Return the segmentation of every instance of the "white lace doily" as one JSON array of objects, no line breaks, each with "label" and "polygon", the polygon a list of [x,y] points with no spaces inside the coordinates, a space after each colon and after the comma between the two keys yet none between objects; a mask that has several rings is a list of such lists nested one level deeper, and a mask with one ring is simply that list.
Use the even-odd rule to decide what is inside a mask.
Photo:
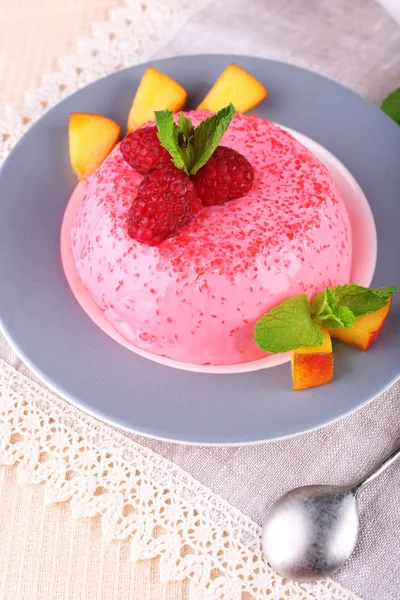
[{"label": "white lace doily", "polygon": [[[74,517],[102,515],[102,529],[106,540],[131,538],[132,559],[136,560],[160,556],[161,581],[190,579],[190,600],[241,600],[245,592],[255,599],[280,600],[284,599],[357,600],[356,596],[331,580],[301,586],[283,579],[274,573],[262,559],[259,526],[169,461],[80,412],[4,362],[0,360],[0,463],[6,465],[18,464],[18,475],[20,483],[45,484],[45,502],[50,503],[70,500]],[[78,41],[78,55],[60,59],[60,72],[43,76],[42,88],[26,93],[24,106],[8,107],[6,120],[0,125],[0,160],[4,159],[19,137],[50,107],[79,88],[114,71],[146,60],[175,35],[186,19],[207,4],[210,0],[153,0],[146,5],[126,0],[126,7],[110,12],[109,21],[93,25],[93,38]]]},{"label": "white lace doily", "polygon": [[0,360],[0,463],[6,465],[18,464],[18,480],[24,484],[45,483],[45,500],[47,504],[70,500],[74,518],[102,515],[102,528],[106,541],[130,538],[132,560],[160,557],[160,573],[162,582],[190,578],[190,600],[241,600],[244,592],[257,599],[280,600],[287,597],[298,600],[356,600],[356,596],[330,580],[301,586],[283,579],[274,573],[263,560],[260,541],[260,527],[168,460],[117,433],[110,428],[81,413],[4,362]]},{"label": "white lace doily", "polygon": [[16,142],[27,130],[30,126],[50,108],[75,91],[98,79],[116,71],[145,61],[153,55],[164,45],[175,36],[185,21],[199,10],[205,8],[212,0],[150,0],[146,3],[135,0],[125,0],[125,7],[111,10],[107,21],[92,24],[92,37],[78,40],[77,45],[77,54],[60,58],[58,72],[43,74],[41,88],[25,92],[23,105],[7,106],[6,119],[0,122],[0,163],[3,161]]}]

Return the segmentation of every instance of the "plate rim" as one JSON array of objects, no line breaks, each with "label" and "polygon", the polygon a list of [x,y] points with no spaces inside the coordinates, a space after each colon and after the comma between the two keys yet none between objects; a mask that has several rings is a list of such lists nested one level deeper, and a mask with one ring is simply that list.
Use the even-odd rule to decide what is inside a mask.
[{"label": "plate rim", "polygon": [[340,421],[345,418],[354,414],[384,393],[400,379],[400,373],[381,390],[360,404],[324,423],[292,433],[262,440],[251,440],[244,442],[240,441],[228,442],[201,442],[186,440],[180,440],[140,431],[134,429],[116,421],[112,421],[100,413],[83,406],[77,402],[74,398],[58,390],[55,384],[50,384],[43,374],[32,364],[22,351],[21,352],[10,337],[1,330],[1,332],[11,347],[15,352],[40,381],[53,392],[76,408],[92,418],[96,419],[113,427],[117,427],[125,432],[133,434],[147,439],[193,447],[205,447],[214,448],[251,446],[255,446],[287,440],[323,429]]}]

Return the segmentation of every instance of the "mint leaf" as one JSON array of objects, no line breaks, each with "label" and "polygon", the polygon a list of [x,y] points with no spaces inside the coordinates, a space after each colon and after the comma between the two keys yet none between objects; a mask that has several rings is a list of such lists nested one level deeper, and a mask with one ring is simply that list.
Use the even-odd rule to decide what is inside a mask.
[{"label": "mint leaf", "polygon": [[328,300],[326,290],[320,293],[315,296],[311,305],[311,310],[312,316],[318,316],[325,313],[329,309]]},{"label": "mint leaf", "polygon": [[378,288],[374,290],[376,294],[383,298],[389,299],[394,292],[398,291],[398,288],[394,286],[388,286],[390,287]]},{"label": "mint leaf", "polygon": [[334,287],[333,291],[337,298],[340,305],[348,307],[351,310],[355,317],[365,315],[383,308],[387,303],[389,296],[390,298],[392,288],[381,288],[381,291],[367,288],[352,283]]},{"label": "mint leaf", "polygon": [[342,326],[346,328],[350,327],[355,321],[355,317],[352,311],[346,306],[341,306],[339,305],[336,310],[336,312],[338,319],[342,322]]},{"label": "mint leaf", "polygon": [[179,116],[178,123],[178,128],[179,132],[182,136],[183,140],[183,143],[188,144],[193,140],[195,127],[194,127],[191,120],[187,117],[181,112]]},{"label": "mint leaf", "polygon": [[326,319],[334,315],[335,310],[338,302],[336,296],[328,286],[324,291],[316,295],[313,301],[311,308],[312,316],[320,320]]},{"label": "mint leaf", "polygon": [[355,319],[354,315],[348,307],[344,306],[336,306],[335,312],[332,316],[327,318],[320,322],[321,326],[327,329],[331,329],[343,327],[348,328],[354,323]]},{"label": "mint leaf", "polygon": [[324,291],[316,295],[313,301],[311,309],[314,321],[323,327],[328,329],[340,327],[348,327],[354,323],[355,319],[354,315],[348,307],[339,305],[339,300],[334,291],[328,286]]},{"label": "mint leaf", "polygon": [[398,124],[400,125],[400,87],[387,96],[382,102],[381,109],[391,118]]},{"label": "mint leaf", "polygon": [[323,335],[319,326],[311,319],[310,304],[307,296],[304,294],[290,298],[266,314],[256,323],[255,330],[255,340],[259,347],[264,350],[271,353],[281,353],[301,347],[312,347],[321,345],[323,340]]},{"label": "mint leaf", "polygon": [[185,159],[181,152],[179,145],[178,134],[178,129],[175,125],[172,111],[168,110],[163,111],[155,111],[155,118],[158,130],[157,134],[161,144],[171,155],[173,164],[179,169],[184,170],[188,175],[189,171],[185,161]]},{"label": "mint leaf", "polygon": [[329,286],[326,288],[326,292],[329,309],[334,313],[336,309],[338,302],[338,300],[334,293],[332,289]]},{"label": "mint leaf", "polygon": [[193,175],[208,161],[228,127],[235,113],[235,108],[231,102],[228,106],[222,109],[212,116],[207,118],[199,124],[194,133],[195,158],[189,174]]},{"label": "mint leaf", "polygon": [[188,118],[181,112],[179,116],[178,123],[178,143],[180,154],[185,163],[186,167],[189,172],[194,160],[195,155],[194,140],[194,133],[195,129],[190,119]]}]

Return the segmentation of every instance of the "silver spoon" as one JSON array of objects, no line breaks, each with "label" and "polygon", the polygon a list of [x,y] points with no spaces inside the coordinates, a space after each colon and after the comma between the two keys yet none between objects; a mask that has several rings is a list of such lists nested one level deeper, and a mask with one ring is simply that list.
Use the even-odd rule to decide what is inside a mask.
[{"label": "silver spoon", "polygon": [[268,514],[262,531],[262,546],[269,565],[279,574],[286,578],[298,581],[312,581],[329,576],[345,564],[351,555],[356,545],[359,527],[359,520],[357,508],[357,500],[359,493],[397,460],[400,456],[400,446],[378,467],[353,486],[345,486],[313,485],[300,487],[286,493],[275,502]]}]

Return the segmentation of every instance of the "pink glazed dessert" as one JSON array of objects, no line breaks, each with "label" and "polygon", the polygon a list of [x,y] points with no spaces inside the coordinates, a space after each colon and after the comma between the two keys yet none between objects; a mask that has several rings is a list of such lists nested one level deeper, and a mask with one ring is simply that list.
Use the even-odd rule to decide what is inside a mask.
[{"label": "pink glazed dessert", "polygon": [[[127,340],[141,349],[187,363],[221,365],[242,363],[267,356],[253,340],[255,323],[264,314],[290,296],[306,293],[310,298],[326,287],[346,283],[350,278],[352,244],[349,218],[344,204],[327,170],[314,155],[290,135],[268,121],[255,117],[236,114],[221,142],[243,154],[253,166],[255,176],[252,188],[247,195],[219,206],[205,207],[192,222],[175,236],[154,247],[142,245],[127,235],[128,213],[142,177],[126,163],[117,145],[99,169],[90,177],[72,229],[72,249],[77,271],[84,285],[111,325]],[[188,114],[195,125],[209,115],[209,111],[193,111]]]}]

